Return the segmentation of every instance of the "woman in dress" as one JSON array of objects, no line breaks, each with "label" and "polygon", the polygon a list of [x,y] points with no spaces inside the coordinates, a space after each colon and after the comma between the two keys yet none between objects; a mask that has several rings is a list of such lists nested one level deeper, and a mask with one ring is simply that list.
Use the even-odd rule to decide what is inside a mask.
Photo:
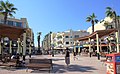
[{"label": "woman in dress", "polygon": [[65,62],[67,66],[70,64],[70,52],[68,48],[66,48],[66,53],[65,58]]}]

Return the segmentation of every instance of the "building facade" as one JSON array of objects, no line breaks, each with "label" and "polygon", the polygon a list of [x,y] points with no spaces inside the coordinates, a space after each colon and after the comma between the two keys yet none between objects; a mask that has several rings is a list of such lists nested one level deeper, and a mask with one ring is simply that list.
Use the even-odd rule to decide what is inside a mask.
[{"label": "building facade", "polygon": [[[8,18],[6,24],[10,26],[20,27],[23,28],[29,28],[28,23],[26,18],[17,19],[15,18]],[[0,23],[3,24],[4,24],[4,18],[1,14],[0,16]]]},{"label": "building facade", "polygon": [[74,39],[77,38],[89,35],[89,33],[87,31],[81,30],[76,31],[70,30],[66,31],[64,33],[64,47],[68,47],[72,48],[74,45],[74,41],[75,43]]},{"label": "building facade", "polygon": [[51,36],[49,32],[48,34],[46,34],[42,42],[42,49],[45,50],[50,50],[51,48],[50,44],[51,46],[51,37],[49,36]]},{"label": "building facade", "polygon": [[[28,23],[26,18],[17,19],[15,18],[10,18],[8,17],[7,21],[4,25],[4,19],[2,15],[0,15],[0,45],[1,43],[0,47],[1,45],[0,51],[1,53],[0,54],[3,54],[4,52],[7,53],[5,52],[12,54],[21,53],[25,56],[27,52],[26,52],[28,49],[28,54],[31,54],[31,52],[29,52],[29,48],[32,50],[34,46],[34,34],[31,28],[29,28]],[[23,53],[24,51],[24,55]]]},{"label": "building facade", "polygon": [[73,48],[74,44],[74,38],[77,38],[82,37],[88,35],[89,35],[89,33],[85,31],[81,30],[76,31],[70,30],[67,31],[54,33],[49,34],[51,33],[49,33],[45,36],[42,42],[43,46],[42,44],[43,49],[47,50],[54,49],[66,49],[66,47]]}]

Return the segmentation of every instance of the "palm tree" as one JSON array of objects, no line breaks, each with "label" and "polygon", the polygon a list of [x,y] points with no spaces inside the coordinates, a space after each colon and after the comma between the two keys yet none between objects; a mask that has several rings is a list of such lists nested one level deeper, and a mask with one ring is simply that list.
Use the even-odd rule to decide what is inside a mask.
[{"label": "palm tree", "polygon": [[17,13],[14,11],[18,9],[14,7],[14,4],[10,3],[8,2],[10,1],[3,2],[5,1],[0,1],[0,15],[1,13],[4,17],[4,24],[6,24],[8,16],[13,17],[12,13]]},{"label": "palm tree", "polygon": [[[94,24],[98,22],[98,20],[96,18],[95,14],[93,12],[92,15],[89,16],[85,19],[87,19],[86,22],[91,22],[92,24],[92,34],[94,31]],[[95,44],[93,42],[93,52],[95,52]],[[91,54],[92,54],[90,51],[90,56],[91,58]]]},{"label": "palm tree", "polygon": [[118,29],[119,28],[120,22],[120,16],[119,15],[115,18],[117,18]]},{"label": "palm tree", "polygon": [[86,22],[91,22],[92,24],[92,32],[94,32],[94,24],[98,22],[98,19],[97,21],[96,17],[94,13],[93,14],[87,17],[86,20],[87,18]]},{"label": "palm tree", "polygon": [[115,22],[115,27],[117,30],[117,21],[116,20],[117,16],[115,11],[110,7],[106,7],[106,16],[112,18]]},{"label": "palm tree", "polygon": [[38,53],[40,53],[41,55],[40,46],[40,40],[41,32],[38,32],[37,40],[38,42]]},{"label": "palm tree", "polygon": [[106,28],[107,29],[112,29],[113,28],[112,25],[111,26],[109,22],[104,20],[104,25]]}]

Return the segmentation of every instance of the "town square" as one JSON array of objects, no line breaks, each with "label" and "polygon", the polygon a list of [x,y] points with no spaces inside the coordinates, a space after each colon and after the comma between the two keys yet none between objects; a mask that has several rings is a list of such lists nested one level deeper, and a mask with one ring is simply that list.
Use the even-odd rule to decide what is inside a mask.
[{"label": "town square", "polygon": [[56,74],[120,74],[120,14],[119,5],[120,1],[118,0],[109,1],[101,0],[99,1],[95,0],[91,1],[85,0],[84,1],[80,0],[38,0],[32,1],[24,0],[26,1],[18,0],[0,0],[0,74]]}]

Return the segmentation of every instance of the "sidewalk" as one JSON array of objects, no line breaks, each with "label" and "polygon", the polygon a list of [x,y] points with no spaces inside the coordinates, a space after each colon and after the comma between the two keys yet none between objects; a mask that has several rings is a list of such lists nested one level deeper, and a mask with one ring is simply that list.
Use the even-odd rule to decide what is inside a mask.
[{"label": "sidewalk", "polygon": [[[75,61],[72,56],[72,54],[70,57],[71,61],[69,62],[71,62],[69,66],[67,67],[65,63],[64,56],[65,55],[55,55],[55,57],[51,57],[50,55],[44,55],[40,56],[38,55],[36,56],[32,56],[32,58],[52,58],[53,60],[53,71],[52,69],[51,73],[59,74],[60,73],[64,74],[62,73],[67,74],[106,74],[106,68],[104,64],[102,66],[102,62],[99,61],[101,60],[97,60],[97,57],[90,57],[92,58],[83,56],[78,56],[78,61],[77,58]],[[50,74],[48,72],[44,72],[38,71],[29,70],[29,73],[28,71],[27,73],[25,68],[23,69],[17,69],[13,68],[9,70],[7,69],[4,68],[6,67],[0,67],[0,74],[39,74],[37,73],[41,74],[46,73]]]},{"label": "sidewalk", "polygon": [[78,56],[78,61],[77,58],[75,61],[72,56],[71,54],[71,62],[69,66],[67,67],[64,60],[64,57],[61,57],[57,56],[53,58],[54,62],[54,66],[53,73],[58,73],[73,74],[106,74],[106,68],[104,64],[101,64],[103,63],[99,61],[101,60],[97,60],[97,57],[90,57],[92,58],[83,56]]}]

